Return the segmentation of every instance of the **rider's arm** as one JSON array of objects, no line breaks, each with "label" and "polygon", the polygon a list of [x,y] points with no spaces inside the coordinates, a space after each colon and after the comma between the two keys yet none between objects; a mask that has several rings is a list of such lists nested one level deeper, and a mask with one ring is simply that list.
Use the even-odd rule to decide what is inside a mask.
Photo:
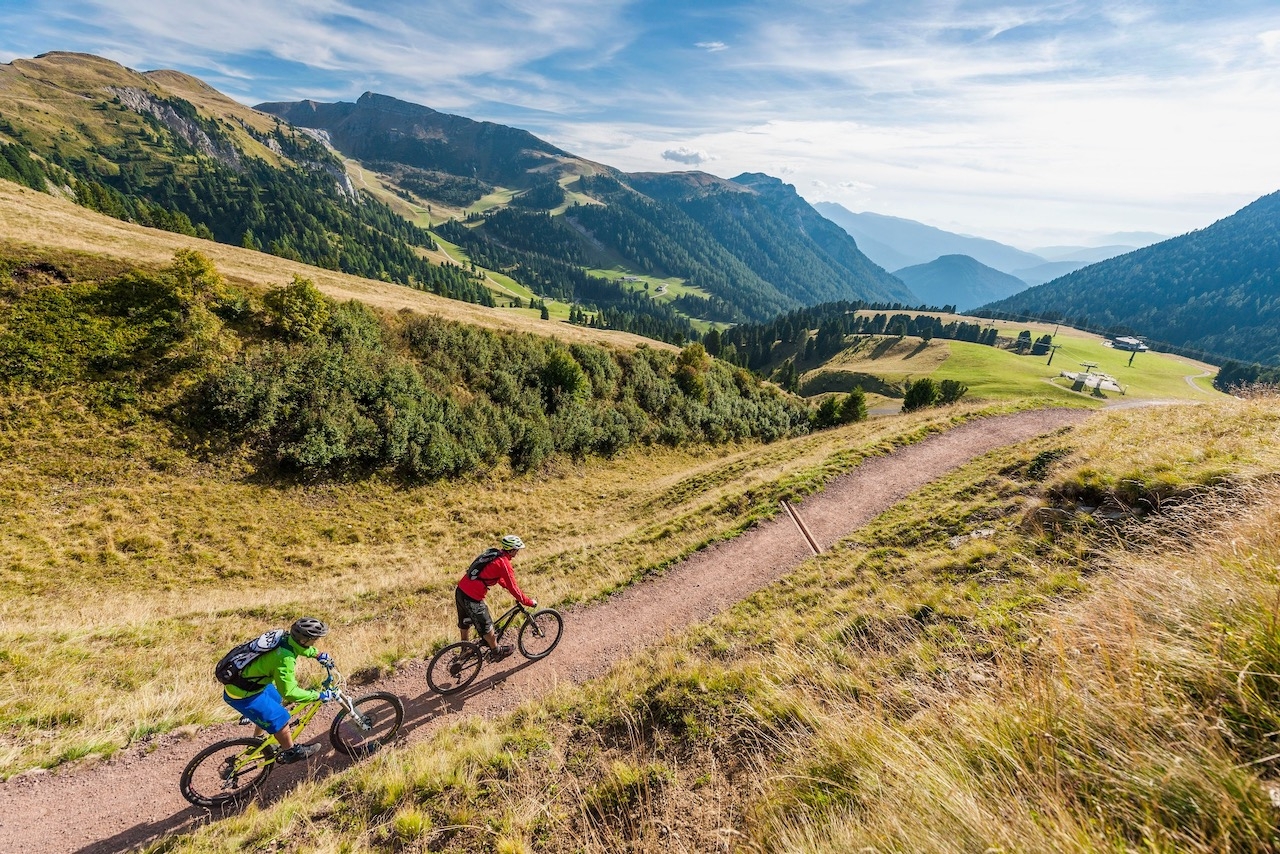
[{"label": "rider's arm", "polygon": [[496,582],[505,589],[525,607],[534,607],[535,602],[520,589],[516,581],[513,569],[509,560],[504,558],[493,562],[490,567],[496,566],[499,571]]},{"label": "rider's arm", "polygon": [[[296,657],[292,655],[281,655],[280,663],[275,674],[275,684],[284,702],[288,704],[314,701],[319,698],[319,692],[303,689],[298,685],[296,675]],[[314,649],[310,648],[310,652],[314,653]]]}]

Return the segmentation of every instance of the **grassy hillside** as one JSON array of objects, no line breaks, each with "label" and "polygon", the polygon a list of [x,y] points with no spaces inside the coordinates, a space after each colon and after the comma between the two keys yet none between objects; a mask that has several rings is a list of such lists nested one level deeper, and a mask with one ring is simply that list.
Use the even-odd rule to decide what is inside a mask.
[{"label": "grassy hillside", "polygon": [[[716,620],[617,665],[607,678],[559,693],[500,720],[472,722],[300,789],[282,801],[157,844],[164,851],[228,851],[254,847],[360,851],[779,850],[1273,851],[1277,844],[1270,789],[1280,711],[1280,630],[1277,621],[1280,413],[1274,398],[1240,401],[1196,391],[1182,377],[1200,369],[1148,353],[1136,356],[1129,397],[1203,396],[1203,405],[1101,411],[1083,426],[986,457],[918,493],[838,546]],[[159,733],[228,719],[209,678],[210,662],[254,627],[313,611],[333,622],[343,668],[367,678],[424,655],[453,633],[449,592],[461,566],[497,534],[515,529],[531,544],[520,580],[547,604],[587,601],[639,579],[712,540],[731,536],[866,459],[987,413],[1052,401],[1098,403],[1045,380],[1060,362],[1094,360],[1119,377],[1129,357],[1064,331],[1054,362],[956,342],[884,341],[882,376],[953,373],[979,390],[960,404],[776,441],[625,449],[612,457],[555,455],[529,474],[498,465],[468,479],[417,485],[385,475],[333,480],[263,478],[253,455],[203,447],[156,403],[180,399],[187,385],[174,363],[220,365],[216,323],[163,351],[163,299],[135,305],[148,326],[47,324],[54,348],[20,366],[39,375],[80,370],[96,382],[11,383],[0,400],[0,776],[104,755]],[[74,296],[80,280],[120,281],[133,267],[158,276],[182,247],[207,251],[232,287],[260,293],[300,273],[340,300],[359,298],[405,323],[425,312],[490,328],[559,332],[565,344],[600,342],[627,354],[634,339],[483,308],[121,223],[0,181],[0,255],[29,263],[4,300]],[[162,353],[138,379],[143,405],[100,385],[125,354]],[[73,361],[93,341],[94,359]],[[856,352],[836,364],[856,371]]]},{"label": "grassy hillside", "polygon": [[[1269,400],[1101,413],[1081,427],[981,459],[926,489],[783,581],[708,624],[614,668],[609,677],[532,704],[503,720],[471,722],[299,790],[278,804],[210,825],[163,850],[205,852],[275,844],[331,850],[563,851],[776,850],[1260,851],[1274,851],[1274,734],[1280,723],[1280,634],[1275,611],[1280,410]],[[842,433],[849,447],[865,447],[876,438],[859,425]]]},{"label": "grassy hillside", "polygon": [[392,311],[410,309],[489,328],[519,330],[553,335],[567,342],[590,342],[629,347],[643,342],[660,349],[668,345],[625,333],[543,322],[530,313],[464,303],[409,288],[357,277],[231,246],[137,226],[91,212],[68,202],[0,180],[0,242],[15,251],[43,252],[46,248],[100,256],[131,264],[159,267],[169,263],[178,249],[188,249],[205,254],[228,280],[261,286],[287,284],[294,274],[309,277],[324,294],[338,301],[357,299],[373,306]]},{"label": "grassy hillside", "polygon": [[[1058,348],[1050,355],[1022,355],[1008,349],[952,340],[860,335],[848,337],[844,350],[814,364],[798,359],[799,391],[809,397],[861,387],[869,396],[870,406],[883,406],[901,398],[903,383],[928,376],[937,382],[951,379],[968,385],[970,397],[992,400],[1021,399],[1031,395],[1062,402],[1083,400],[1093,405],[1152,400],[1210,401],[1224,397],[1211,385],[1218,368],[1180,356],[1153,352],[1134,354],[1109,347],[1101,337],[1065,326],[990,320],[982,324],[996,329],[1000,338],[1012,342],[1022,331],[1030,331],[1034,341],[1047,333]],[[1088,370],[1105,373],[1118,381],[1123,391],[1086,389],[1073,390],[1073,381],[1060,375],[1064,371],[1079,373]],[[966,318],[958,315],[938,315],[945,322]],[[780,350],[775,358],[792,358],[792,351]]]},{"label": "grassy hillside", "polygon": [[[374,670],[402,657],[420,616],[445,606],[454,568],[496,531],[518,527],[535,541],[556,544],[544,589],[561,600],[592,596],[776,509],[777,496],[814,484],[855,459],[830,435],[786,445],[775,456],[757,441],[806,431],[806,410],[740,371],[650,347],[604,348],[581,341],[584,331],[555,324],[580,340],[566,342],[510,331],[500,334],[382,301],[378,296],[430,300],[425,294],[302,268],[343,298],[358,292],[367,302],[328,303],[255,267],[265,256],[197,240],[239,275],[225,278],[190,249],[158,263],[154,254],[183,245],[183,237],[132,227],[14,187],[0,232],[0,500],[13,522],[0,528],[4,666],[4,772],[104,752],[152,732],[203,719],[217,706],[202,696],[199,661],[233,638],[245,619],[272,619],[291,610],[322,610],[355,627],[355,665]],[[870,447],[911,441],[966,414],[960,411],[886,428]],[[603,506],[562,491],[566,483],[598,482]],[[553,581],[561,575],[600,578],[584,586]],[[103,696],[96,672],[109,672],[114,690]],[[687,473],[728,454],[724,469]],[[597,557],[604,550],[629,557],[618,566]],[[437,300],[442,309],[467,310],[466,304]],[[766,479],[753,470],[756,460],[773,471]],[[209,645],[191,660],[186,644]],[[382,315],[364,304],[399,309]]]},{"label": "grassy hillside", "polygon": [[[181,451],[161,421],[122,422],[62,393],[7,394],[0,443],[0,500],[13,522],[0,528],[0,597],[4,728],[3,773],[105,752],[156,731],[223,719],[216,693],[208,691],[207,665],[251,623],[279,621],[296,612],[322,612],[342,630],[344,667],[368,672],[429,651],[432,642],[451,634],[449,588],[473,551],[501,532],[518,529],[532,548],[520,576],[547,603],[587,600],[776,510],[779,497],[802,494],[869,455],[912,441],[980,411],[975,407],[782,442],[679,450],[653,446],[614,459],[561,460],[526,476],[497,471],[471,480],[410,488],[377,478],[354,483],[266,485],[240,467]],[[112,690],[104,693],[100,674],[107,674]]]}]

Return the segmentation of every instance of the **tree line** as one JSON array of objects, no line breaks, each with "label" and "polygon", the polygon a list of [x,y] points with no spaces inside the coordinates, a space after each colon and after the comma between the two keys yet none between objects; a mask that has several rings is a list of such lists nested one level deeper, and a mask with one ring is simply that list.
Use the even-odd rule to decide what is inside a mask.
[{"label": "tree line", "polygon": [[[755,370],[763,370],[785,356],[797,355],[799,360],[811,363],[829,358],[843,349],[847,335],[868,335],[915,336],[926,340],[937,338],[996,346],[999,336],[996,328],[961,320],[945,322],[933,314],[910,314],[907,307],[900,304],[869,303],[861,301],[836,301],[787,312],[764,324],[743,324],[720,331],[713,329],[704,335],[703,343],[709,352],[723,360]],[[922,306],[914,311],[930,310],[950,314],[954,309],[950,305],[935,310]],[[860,314],[867,311],[875,311],[873,315]]]}]

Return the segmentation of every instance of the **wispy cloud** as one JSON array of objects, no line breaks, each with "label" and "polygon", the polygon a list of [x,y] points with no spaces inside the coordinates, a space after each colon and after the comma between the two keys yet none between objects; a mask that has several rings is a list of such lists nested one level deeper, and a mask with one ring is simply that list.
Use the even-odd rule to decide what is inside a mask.
[{"label": "wispy cloud", "polygon": [[705,42],[697,42],[695,46],[709,52],[716,52],[726,50],[728,49],[728,45],[723,42],[717,41],[709,41]]}]

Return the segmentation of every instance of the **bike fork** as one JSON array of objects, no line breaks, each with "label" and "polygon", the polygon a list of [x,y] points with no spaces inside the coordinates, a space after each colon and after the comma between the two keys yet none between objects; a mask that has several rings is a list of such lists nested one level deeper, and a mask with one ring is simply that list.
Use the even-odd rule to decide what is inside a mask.
[{"label": "bike fork", "polygon": [[372,728],[369,719],[364,715],[360,713],[352,699],[343,695],[342,702],[351,718],[362,731],[367,731]]}]

